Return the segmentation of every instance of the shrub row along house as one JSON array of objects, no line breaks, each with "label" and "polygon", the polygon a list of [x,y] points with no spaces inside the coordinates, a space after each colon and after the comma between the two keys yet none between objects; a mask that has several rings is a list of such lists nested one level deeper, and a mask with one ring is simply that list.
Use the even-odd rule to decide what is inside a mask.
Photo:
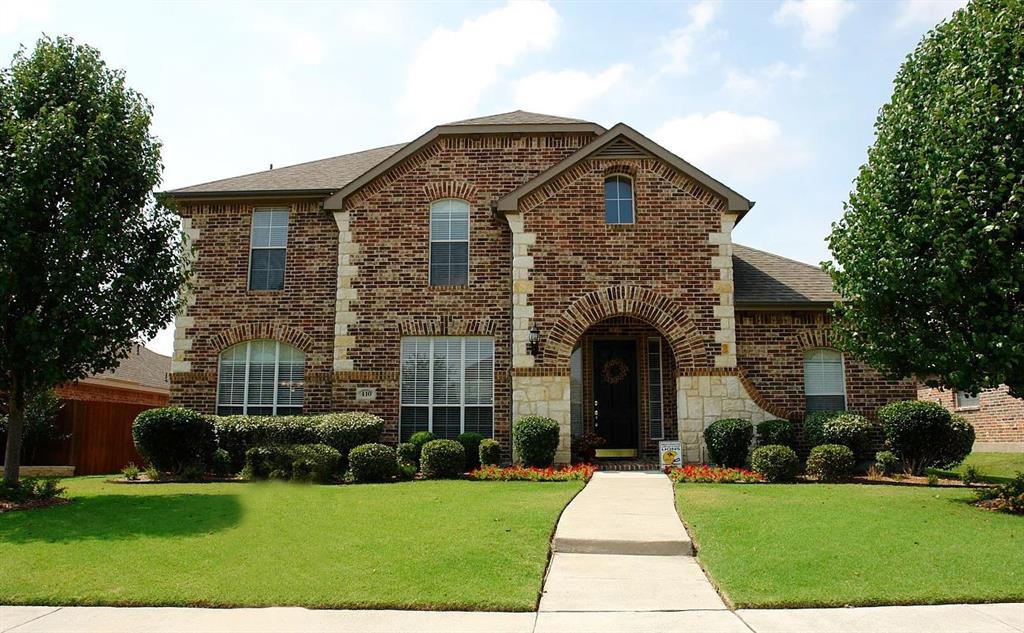
[{"label": "shrub row along house", "polygon": [[403,441],[422,429],[448,439],[470,430],[498,440],[509,456],[511,421],[527,415],[549,416],[562,427],[557,462],[569,462],[571,439],[590,431],[605,439],[598,456],[651,457],[662,439],[681,439],[687,462],[706,461],[702,430],[722,417],[800,419],[807,410],[844,409],[869,415],[888,401],[915,397],[913,382],[889,380],[832,348],[827,307],[836,299],[828,276],[814,267],[733,243],[732,232],[754,203],[623,123],[608,129],[586,121],[518,111],[437,126],[411,142],[173,190],[185,230],[195,246],[195,290],[176,323],[171,402],[207,413],[263,415],[363,410],[385,418],[385,440]]}]

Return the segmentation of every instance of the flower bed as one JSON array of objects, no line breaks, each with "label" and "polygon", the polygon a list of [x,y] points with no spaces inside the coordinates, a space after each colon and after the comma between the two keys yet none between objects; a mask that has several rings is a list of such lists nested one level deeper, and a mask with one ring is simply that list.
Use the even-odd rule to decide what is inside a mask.
[{"label": "flower bed", "polygon": [[675,468],[668,471],[668,475],[674,483],[756,483],[764,481],[761,474],[741,468],[720,467],[705,465],[688,465],[681,468]]},{"label": "flower bed", "polygon": [[484,466],[467,474],[470,479],[481,481],[588,481],[598,468],[588,463],[557,468],[553,467],[544,468],[515,466],[508,467]]}]

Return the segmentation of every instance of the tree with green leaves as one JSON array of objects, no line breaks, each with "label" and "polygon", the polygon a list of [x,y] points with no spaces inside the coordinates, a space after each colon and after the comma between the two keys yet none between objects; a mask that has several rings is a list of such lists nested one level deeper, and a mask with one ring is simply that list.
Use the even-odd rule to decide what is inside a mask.
[{"label": "tree with green leaves", "polygon": [[30,54],[23,49],[14,56],[11,66],[0,71],[0,392],[6,400],[8,414],[4,485],[17,486],[26,406],[36,394],[62,383],[115,368],[140,338],[152,336],[176,314],[180,299],[179,291],[188,277],[188,265],[175,215],[152,196],[161,176],[160,143],[150,132],[152,108],[142,95],[127,86],[123,72],[106,67],[97,50],[65,38],[42,38]]},{"label": "tree with green leaves", "polygon": [[974,0],[927,34],[896,75],[891,101],[882,107],[876,122],[876,139],[857,178],[842,219],[834,225],[828,241],[836,263],[825,264],[845,302],[835,308],[837,344],[891,376],[918,376],[931,383],[971,392],[1005,383],[1016,396],[1024,395],[1024,4],[1019,0]]}]

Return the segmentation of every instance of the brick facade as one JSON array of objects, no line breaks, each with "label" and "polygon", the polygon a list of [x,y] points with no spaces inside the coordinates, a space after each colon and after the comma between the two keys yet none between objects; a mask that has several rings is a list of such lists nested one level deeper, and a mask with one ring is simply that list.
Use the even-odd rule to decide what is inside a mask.
[{"label": "brick facade", "polygon": [[1015,398],[1009,395],[1009,391],[1006,385],[979,392],[979,407],[959,407],[956,398],[956,391],[928,387],[923,385],[918,388],[918,398],[922,400],[936,401],[952,412],[965,418],[974,426],[976,433],[976,450],[1015,451],[1024,451],[1024,399]]},{"label": "brick facade", "polygon": [[[739,216],[723,197],[655,156],[641,152],[585,158],[519,201],[517,210],[496,212],[495,201],[587,147],[594,132],[440,135],[344,197],[343,205],[324,211],[323,199],[184,201],[178,207],[196,249],[195,290],[185,313],[178,318],[171,401],[206,412],[215,411],[218,355],[232,343],[264,338],[288,342],[306,353],[305,412],[361,409],[381,415],[387,421],[386,440],[396,441],[399,412],[400,348],[402,336],[491,336],[495,344],[494,433],[509,456],[511,421],[525,414],[550,415],[564,427],[558,460],[567,460],[570,437],[570,355],[575,347],[601,336],[662,339],[665,439],[683,438],[689,459],[701,459],[700,430],[718,415],[741,415],[757,420],[784,415],[799,417],[803,410],[803,350],[827,344],[827,322],[821,310],[789,312],[737,311],[733,304],[732,229]],[[463,287],[429,285],[430,204],[445,197],[462,199],[470,206],[470,282]],[[290,209],[284,290],[249,292],[247,275],[252,212],[256,206],[284,206]],[[912,384],[888,381],[853,361],[845,366],[850,409],[870,415],[881,403],[915,396]],[[635,224],[605,224],[603,184],[608,174],[627,174],[634,180]],[[640,388],[640,453],[653,456],[657,442],[650,439],[645,388]],[[527,338],[533,326],[541,332],[540,353],[531,355]],[[375,400],[356,401],[358,387],[376,388]],[[646,353],[641,350],[637,365],[644,367]]]}]

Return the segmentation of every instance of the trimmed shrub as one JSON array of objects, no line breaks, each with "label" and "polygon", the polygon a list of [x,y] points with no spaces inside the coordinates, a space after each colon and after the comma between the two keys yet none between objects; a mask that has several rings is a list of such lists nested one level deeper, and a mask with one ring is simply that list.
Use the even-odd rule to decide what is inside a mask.
[{"label": "trimmed shrub", "polygon": [[383,431],[384,422],[379,416],[358,412],[301,416],[229,416],[213,418],[220,447],[230,454],[233,472],[241,469],[244,464],[247,451],[253,447],[275,445],[280,446],[321,443],[336,449],[342,456],[341,466],[344,470],[349,450],[361,444],[379,442]]},{"label": "trimmed shrub", "polygon": [[421,454],[421,471],[425,477],[430,479],[451,478],[463,473],[465,461],[465,450],[462,444],[454,440],[440,439],[428,442],[424,445]]},{"label": "trimmed shrub", "polygon": [[159,470],[179,475],[197,470],[204,472],[211,464],[217,447],[214,426],[208,417],[192,410],[178,407],[152,408],[139,414],[133,423],[132,434],[136,449],[149,463]]},{"label": "trimmed shrub", "polygon": [[796,433],[792,423],[788,420],[782,419],[775,419],[762,422],[756,426],[757,442],[759,446],[780,445],[792,448],[796,448]]},{"label": "trimmed shrub", "polygon": [[823,444],[828,443],[824,438],[822,427],[826,422],[844,413],[844,411],[815,411],[807,413],[803,422],[803,438],[807,447],[811,448]]},{"label": "trimmed shrub", "polygon": [[413,444],[416,448],[416,464],[420,465],[422,449],[425,444],[438,438],[432,433],[428,431],[421,431],[413,434],[409,439],[409,443]]},{"label": "trimmed shrub", "polygon": [[484,439],[479,446],[479,459],[482,466],[492,466],[499,465],[501,460],[501,448],[499,443],[493,439]]},{"label": "trimmed shrub", "polygon": [[840,444],[849,447],[857,457],[869,455],[868,451],[871,445],[874,426],[869,420],[862,416],[850,413],[843,413],[825,421],[821,428],[821,433],[824,444]]},{"label": "trimmed shrub", "polygon": [[794,482],[800,467],[799,458],[794,450],[788,446],[782,445],[765,445],[757,448],[753,451],[751,458],[751,466],[754,471],[762,474],[765,480],[769,482]]},{"label": "trimmed shrub", "polygon": [[1012,479],[1003,484],[988,488],[984,488],[977,491],[978,504],[989,509],[1010,513],[1024,515],[1024,472],[1017,472]]},{"label": "trimmed shrub", "polygon": [[223,448],[219,448],[214,452],[209,471],[214,475],[220,477],[226,477],[233,474],[230,455]]},{"label": "trimmed shrub", "polygon": [[875,468],[882,474],[887,476],[896,473],[901,470],[901,465],[900,460],[892,451],[878,451],[875,456]]},{"label": "trimmed shrub", "polygon": [[397,457],[398,461],[401,466],[410,466],[418,470],[420,447],[410,442],[406,442],[398,444],[397,449]]},{"label": "trimmed shrub", "polygon": [[481,442],[486,438],[482,435],[474,432],[466,432],[459,435],[456,439],[459,443],[463,445],[465,452],[465,470],[474,470],[480,467],[480,454],[479,449]]},{"label": "trimmed shrub", "polygon": [[559,441],[560,426],[555,420],[546,417],[536,416],[526,416],[515,422],[513,426],[513,444],[518,457],[525,466],[545,468],[553,464]]},{"label": "trimmed shrub", "polygon": [[824,444],[814,447],[810,452],[806,466],[807,474],[823,482],[833,482],[842,480],[849,477],[852,473],[854,462],[854,453],[848,446],[837,444]]},{"label": "trimmed shrub", "polygon": [[325,483],[329,481],[340,472],[341,455],[337,450],[324,444],[298,444],[285,446],[257,446],[249,449],[246,453],[246,462],[242,473],[244,478],[256,480],[273,479]]},{"label": "trimmed shrub", "polygon": [[349,454],[349,471],[354,481],[361,483],[381,482],[390,480],[398,475],[398,462],[395,449],[381,443],[371,443],[358,446],[352,449]]},{"label": "trimmed shrub", "polygon": [[915,474],[921,474],[929,467],[945,469],[955,467],[970,453],[975,437],[974,427],[958,416],[954,416],[947,410],[937,403],[924,401],[903,401],[891,403],[880,408],[878,412],[887,443],[891,449],[907,466]]},{"label": "trimmed shrub", "polygon": [[753,435],[753,427],[751,421],[740,419],[720,419],[709,425],[704,431],[704,437],[712,462],[719,465],[730,467],[740,467],[746,464],[751,442]]}]

